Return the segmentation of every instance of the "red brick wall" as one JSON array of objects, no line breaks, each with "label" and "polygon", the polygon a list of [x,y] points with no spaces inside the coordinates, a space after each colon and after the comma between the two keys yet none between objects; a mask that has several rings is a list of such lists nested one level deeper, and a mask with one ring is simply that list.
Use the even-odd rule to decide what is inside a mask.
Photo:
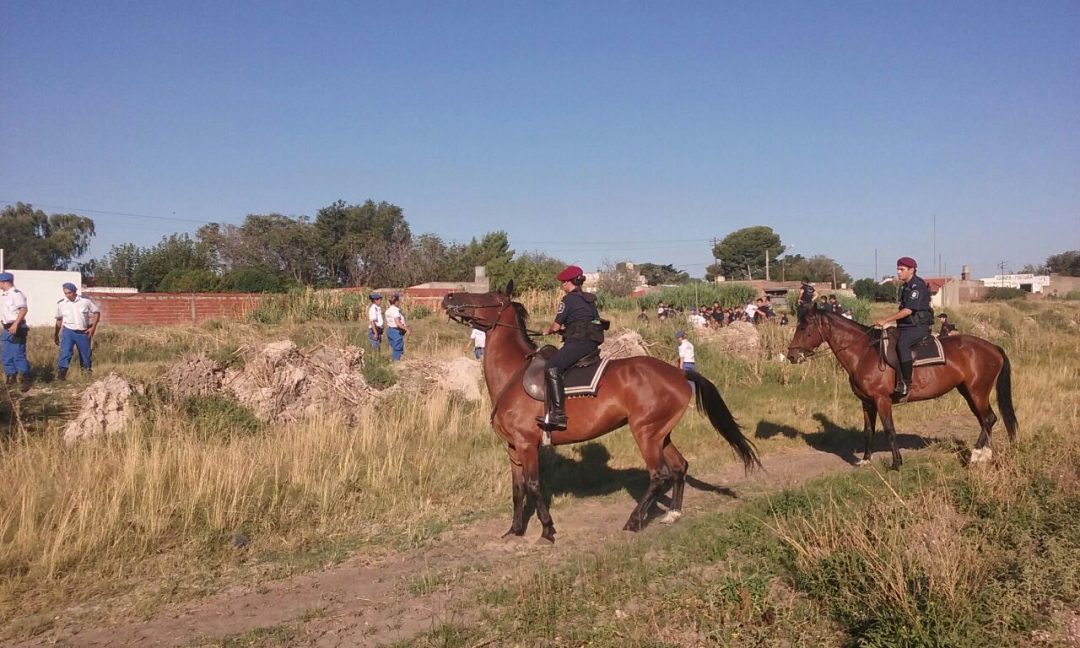
[{"label": "red brick wall", "polygon": [[212,319],[244,319],[259,303],[262,295],[255,293],[181,293],[97,294],[90,290],[85,293],[101,308],[101,323],[107,325],[160,325],[195,324]]}]

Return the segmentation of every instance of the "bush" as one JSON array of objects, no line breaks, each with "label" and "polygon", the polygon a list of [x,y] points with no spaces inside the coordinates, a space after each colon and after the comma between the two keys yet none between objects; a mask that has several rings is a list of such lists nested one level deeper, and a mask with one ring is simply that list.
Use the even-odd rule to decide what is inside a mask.
[{"label": "bush", "polygon": [[1004,287],[993,287],[988,289],[982,301],[1004,301],[1016,299],[1025,299],[1028,293],[1018,288]]},{"label": "bush", "polygon": [[742,306],[754,300],[757,296],[757,291],[749,286],[737,284],[722,284],[698,282],[679,286],[667,287],[661,290],[647,294],[638,300],[638,306],[644,306],[648,309],[654,310],[657,303],[661,301],[668,305],[681,306],[687,309],[703,304],[710,305],[715,301],[720,303],[721,307],[728,308]]},{"label": "bush", "polygon": [[365,353],[362,369],[363,376],[367,384],[372,387],[379,390],[385,389],[395,384],[397,379],[396,374],[390,365],[388,356],[383,353],[373,352]]},{"label": "bush", "polygon": [[422,304],[420,304],[410,308],[406,317],[408,321],[421,320],[431,316],[434,312],[431,308]]},{"label": "bush", "polygon": [[285,283],[280,276],[257,268],[239,268],[231,271],[222,277],[220,284],[222,290],[240,292],[275,293],[285,292]]},{"label": "bush", "polygon": [[187,292],[214,292],[218,290],[220,282],[217,276],[209,270],[172,270],[165,275],[157,287],[158,291],[174,293]]},{"label": "bush", "polygon": [[226,396],[218,395],[188,397],[183,403],[183,412],[205,438],[226,438],[236,435],[250,435],[260,431],[262,424],[249,409]]}]

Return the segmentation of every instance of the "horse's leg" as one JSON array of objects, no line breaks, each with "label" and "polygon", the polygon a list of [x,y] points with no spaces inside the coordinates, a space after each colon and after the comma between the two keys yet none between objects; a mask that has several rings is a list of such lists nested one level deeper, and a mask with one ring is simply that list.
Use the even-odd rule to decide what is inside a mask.
[{"label": "horse's leg", "polygon": [[661,523],[672,523],[678,520],[681,516],[686,475],[688,470],[688,463],[676,447],[670,440],[670,435],[665,441],[664,450],[664,461],[673,474],[673,483],[671,501],[671,505],[668,512],[661,518]]},{"label": "horse's leg", "polygon": [[902,464],[902,459],[898,447],[897,436],[892,417],[892,411],[891,394],[876,399],[876,408],[882,422],[883,428],[888,438],[892,454],[893,461],[891,467],[894,470],[899,470]]},{"label": "horse's leg", "polygon": [[875,432],[877,416],[877,410],[872,400],[862,400],[862,405],[864,417],[864,430],[865,444],[863,457],[855,464],[858,466],[864,466],[869,464],[871,460],[873,439]]},{"label": "horse's leg", "polygon": [[512,477],[513,501],[514,512],[511,527],[502,537],[523,535],[525,531],[524,504],[526,492],[524,472],[523,467],[512,448],[508,446],[507,451],[510,456],[510,465]]},{"label": "horse's leg", "polygon": [[980,433],[970,457],[970,464],[988,462],[992,459],[991,432],[993,425],[997,422],[997,418],[990,404],[990,393],[989,386],[985,389],[974,392],[965,384],[961,384],[957,388],[966,401],[980,425]]},{"label": "horse's leg", "polygon": [[541,537],[549,542],[553,543],[556,532],[541,489],[539,465],[538,446],[534,444],[528,444],[519,447],[518,455],[522,465],[525,489],[533,500],[537,516],[543,527]]},{"label": "horse's leg", "polygon": [[650,479],[650,483],[645,493],[631,514],[623,528],[629,531],[639,531],[644,525],[648,512],[658,497],[666,491],[673,478],[672,471],[664,460],[664,442],[685,411],[680,407],[678,411],[671,413],[668,419],[657,424],[654,420],[636,421],[631,423],[631,429],[647,467]]}]

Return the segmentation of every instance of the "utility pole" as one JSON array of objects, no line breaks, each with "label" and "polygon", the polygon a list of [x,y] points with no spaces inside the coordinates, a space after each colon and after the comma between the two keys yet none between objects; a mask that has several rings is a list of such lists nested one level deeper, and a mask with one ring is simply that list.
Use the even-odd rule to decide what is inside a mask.
[{"label": "utility pole", "polygon": [[998,265],[999,272],[999,276],[1003,276],[1005,273],[1005,269],[1007,262],[1007,261],[1002,260]]},{"label": "utility pole", "polygon": [[770,278],[769,253],[769,249],[765,249],[765,280],[769,282]]},{"label": "utility pole", "polygon": [[874,278],[875,282],[880,282],[880,276],[878,273],[878,251],[875,247],[874,254],[874,268],[875,266],[874,274]]}]

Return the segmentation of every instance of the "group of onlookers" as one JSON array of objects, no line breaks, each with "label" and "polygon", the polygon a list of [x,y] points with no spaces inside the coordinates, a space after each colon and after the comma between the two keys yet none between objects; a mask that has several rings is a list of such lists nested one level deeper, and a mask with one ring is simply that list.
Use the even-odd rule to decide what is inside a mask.
[{"label": "group of onlookers", "polygon": [[[715,300],[711,306],[702,304],[697,307],[691,307],[688,314],[681,306],[675,307],[660,301],[656,308],[656,321],[685,321],[694,328],[720,328],[736,322],[746,322],[756,324],[774,320],[783,326],[788,324],[787,313],[776,314],[768,297],[761,297],[741,307],[724,308]],[[638,316],[640,322],[650,322],[648,309],[643,306]]]}]

